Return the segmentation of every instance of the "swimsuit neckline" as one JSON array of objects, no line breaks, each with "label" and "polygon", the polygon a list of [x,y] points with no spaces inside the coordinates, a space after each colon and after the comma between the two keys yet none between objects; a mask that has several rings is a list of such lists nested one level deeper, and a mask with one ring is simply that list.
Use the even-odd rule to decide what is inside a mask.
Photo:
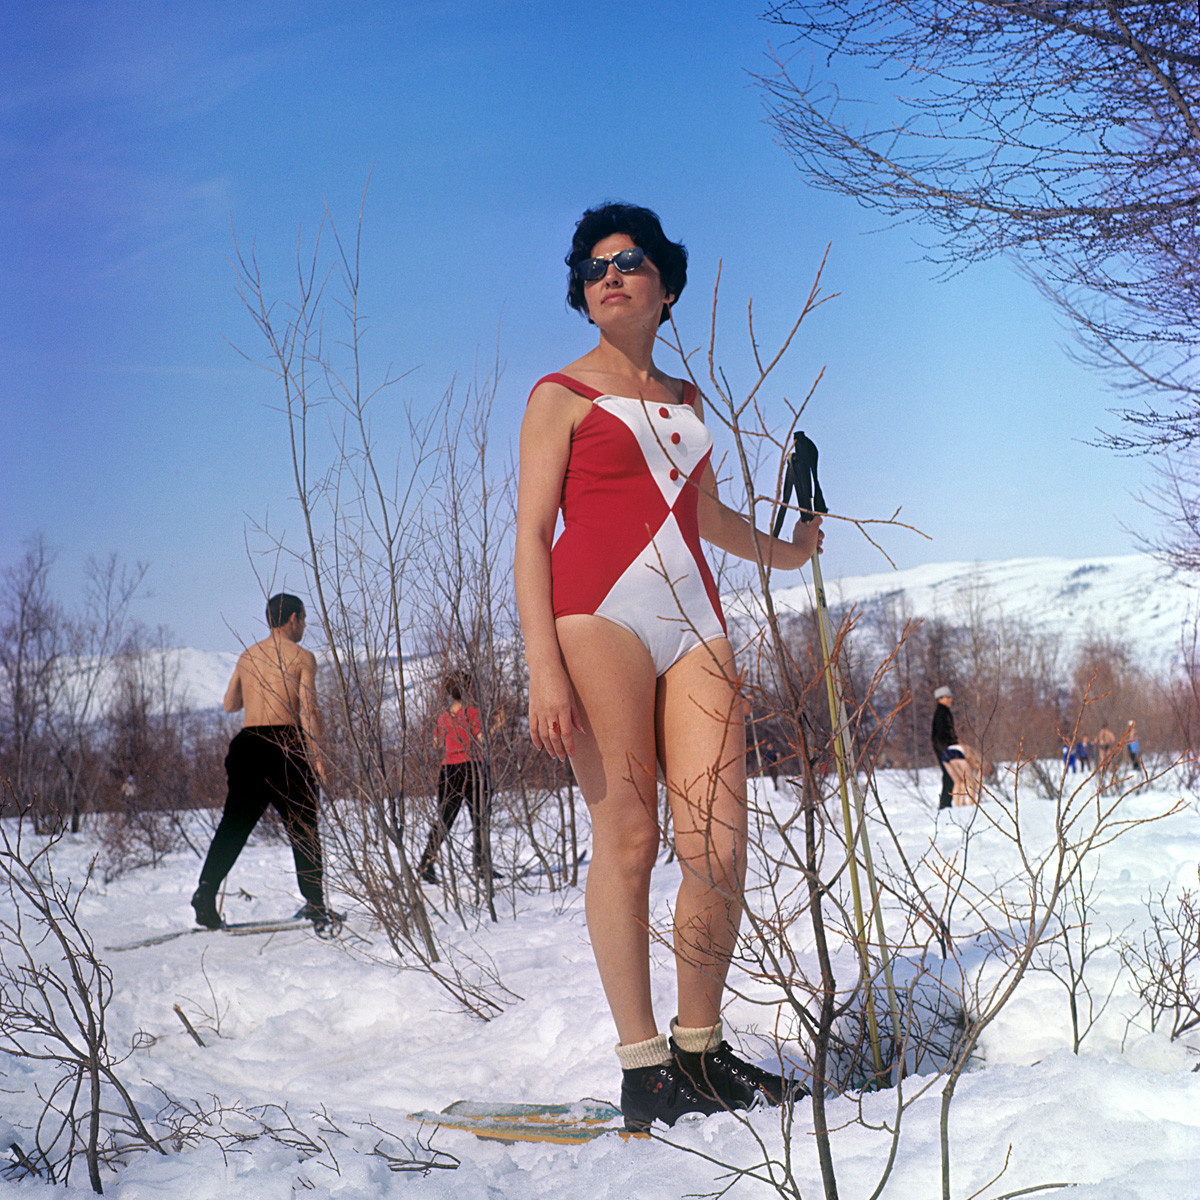
[{"label": "swimsuit neckline", "polygon": [[685,397],[691,392],[690,399],[666,402],[646,400],[640,397],[625,396],[615,393],[603,392],[561,372],[555,372],[542,378],[538,383],[547,382],[555,382],[559,383],[594,403],[600,399],[608,397],[628,400],[648,406],[682,407],[695,411],[694,404],[699,390],[689,381],[683,381]]},{"label": "swimsuit neckline", "polygon": [[692,403],[685,401],[673,401],[669,402],[657,401],[652,401],[639,397],[626,396],[618,393],[601,393],[591,402],[596,403],[596,400],[609,398],[630,400],[645,405],[657,405],[665,407],[675,407],[692,408]]}]

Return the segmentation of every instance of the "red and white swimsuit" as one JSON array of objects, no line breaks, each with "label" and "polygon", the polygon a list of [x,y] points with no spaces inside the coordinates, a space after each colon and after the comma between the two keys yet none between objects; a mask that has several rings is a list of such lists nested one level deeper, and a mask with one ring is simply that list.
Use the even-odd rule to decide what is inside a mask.
[{"label": "red and white swimsuit", "polygon": [[563,374],[551,374],[538,381],[558,383],[592,401],[592,409],[574,432],[561,500],[565,528],[553,547],[551,560],[553,615],[597,614],[631,631],[647,647],[659,676],[696,646],[727,634],[714,579],[701,550],[697,518],[698,483],[711,454],[712,436],[693,410],[696,388],[685,382],[683,403],[662,405],[633,398],[603,394]]}]

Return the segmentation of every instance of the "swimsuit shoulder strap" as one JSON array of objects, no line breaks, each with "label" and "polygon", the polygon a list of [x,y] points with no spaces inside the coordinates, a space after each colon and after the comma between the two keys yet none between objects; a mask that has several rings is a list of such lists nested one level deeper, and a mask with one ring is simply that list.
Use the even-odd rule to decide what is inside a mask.
[{"label": "swimsuit shoulder strap", "polygon": [[[591,401],[597,400],[603,393],[561,372],[556,372],[547,375],[538,380],[531,392],[543,383],[548,382],[553,382],[561,385]],[[694,408],[698,393],[697,387],[690,381],[683,381],[683,403]]]},{"label": "swimsuit shoulder strap", "polygon": [[538,380],[531,392],[543,383],[550,382],[559,384],[591,401],[595,400],[601,397],[603,393],[562,373],[555,372],[545,376]]}]

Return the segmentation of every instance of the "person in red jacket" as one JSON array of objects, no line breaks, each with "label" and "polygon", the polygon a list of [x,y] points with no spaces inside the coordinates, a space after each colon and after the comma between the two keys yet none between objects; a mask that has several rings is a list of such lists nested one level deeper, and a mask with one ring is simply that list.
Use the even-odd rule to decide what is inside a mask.
[{"label": "person in red jacket", "polygon": [[448,708],[439,714],[436,724],[437,737],[444,745],[438,781],[438,811],[419,865],[419,873],[426,882],[436,885],[438,878],[434,864],[442,843],[465,801],[469,806],[473,823],[473,863],[476,876],[482,879],[490,867],[490,849],[487,843],[487,810],[489,799],[486,768],[482,754],[482,725],[478,708],[463,702],[469,680],[456,674],[448,674],[443,683],[450,700]]}]

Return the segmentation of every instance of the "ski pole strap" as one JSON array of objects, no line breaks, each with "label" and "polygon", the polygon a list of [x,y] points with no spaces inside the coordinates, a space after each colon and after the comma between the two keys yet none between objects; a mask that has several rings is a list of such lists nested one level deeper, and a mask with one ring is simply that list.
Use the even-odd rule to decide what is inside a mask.
[{"label": "ski pole strap", "polygon": [[785,473],[782,501],[772,532],[775,537],[779,536],[786,514],[788,504],[794,490],[798,507],[805,510],[801,515],[801,520],[806,523],[811,521],[813,512],[826,513],[827,509],[817,475],[818,452],[814,443],[801,430],[794,434],[794,449],[789,458]]}]

